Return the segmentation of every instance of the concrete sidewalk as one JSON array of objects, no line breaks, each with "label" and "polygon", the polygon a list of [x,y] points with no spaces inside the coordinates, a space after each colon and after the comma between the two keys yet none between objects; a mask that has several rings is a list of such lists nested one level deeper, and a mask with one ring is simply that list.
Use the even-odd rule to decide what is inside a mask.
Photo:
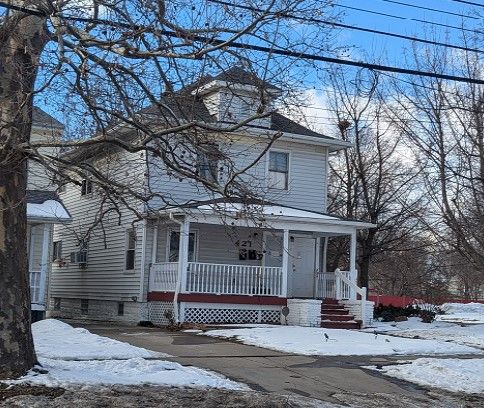
[{"label": "concrete sidewalk", "polygon": [[168,359],[184,365],[192,365],[218,372],[230,378],[247,384],[256,390],[281,394],[292,393],[326,401],[341,402],[333,398],[333,394],[357,393],[370,394],[383,393],[398,397],[418,398],[425,397],[425,390],[405,382],[382,376],[376,372],[365,370],[361,366],[392,363],[392,357],[313,357],[287,354],[219,339],[210,338],[182,332],[170,332],[155,328],[132,327],[104,324],[78,324],[94,333],[129,343],[136,346],[170,354]]}]

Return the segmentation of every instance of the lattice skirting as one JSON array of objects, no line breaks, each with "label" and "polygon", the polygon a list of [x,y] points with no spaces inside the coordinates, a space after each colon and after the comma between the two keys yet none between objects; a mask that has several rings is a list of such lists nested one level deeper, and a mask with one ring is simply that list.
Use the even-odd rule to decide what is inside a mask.
[{"label": "lattice skirting", "polygon": [[279,324],[281,314],[280,307],[250,305],[206,304],[182,303],[182,309],[185,322],[212,324],[215,323],[266,323]]},{"label": "lattice skirting", "polygon": [[166,313],[169,312],[173,314],[173,302],[155,301],[149,301],[148,304],[149,316],[149,320],[155,324],[160,325],[167,325],[170,323],[168,318],[166,317]]}]

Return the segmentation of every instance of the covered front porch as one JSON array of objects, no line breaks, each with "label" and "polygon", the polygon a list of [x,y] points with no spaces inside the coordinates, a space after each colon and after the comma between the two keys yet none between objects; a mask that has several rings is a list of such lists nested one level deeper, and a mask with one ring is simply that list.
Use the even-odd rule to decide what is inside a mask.
[{"label": "covered front porch", "polygon": [[[262,210],[258,207],[256,217],[235,207],[214,208],[208,206],[189,213],[168,213],[161,217],[160,222],[155,228],[152,259],[150,267],[148,301],[173,301],[175,318],[179,321],[187,321],[186,310],[202,306],[206,309],[224,310],[223,314],[235,315],[227,309],[249,310],[251,306],[273,312],[269,314],[280,321],[281,308],[287,305],[287,299],[344,299],[356,301],[366,299],[365,289],[357,287],[356,256],[356,232],[358,228],[367,228],[368,224],[342,220],[328,215],[276,206],[265,206]],[[351,240],[347,271],[325,271],[328,236],[349,235]],[[217,313],[210,312],[214,320]],[[263,216],[264,222],[259,221]]]}]

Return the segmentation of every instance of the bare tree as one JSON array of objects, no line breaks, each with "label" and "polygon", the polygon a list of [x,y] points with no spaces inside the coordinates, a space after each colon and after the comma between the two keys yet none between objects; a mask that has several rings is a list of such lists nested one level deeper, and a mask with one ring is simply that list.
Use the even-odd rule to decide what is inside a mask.
[{"label": "bare tree", "polygon": [[[372,261],[377,256],[393,250],[407,250],[412,246],[410,238],[418,232],[419,222],[415,215],[420,209],[422,204],[421,195],[415,193],[417,178],[417,172],[413,171],[411,163],[407,162],[405,149],[392,122],[388,117],[385,96],[382,90],[385,85],[380,83],[381,78],[375,74],[358,71],[354,73],[339,70],[330,74],[331,84],[328,97],[342,138],[353,143],[353,147],[330,160],[329,211],[347,218],[360,219],[374,223],[378,227],[358,232],[358,255],[359,285],[368,287]],[[348,251],[348,243],[344,240],[333,240],[331,261],[334,268],[339,266],[341,256]]]},{"label": "bare tree", "polygon": [[[449,276],[461,286],[465,297],[470,299],[472,291],[484,285],[484,87],[474,84],[451,84],[443,80],[421,78],[400,83],[395,82],[396,109],[394,115],[402,132],[406,136],[415,155],[416,166],[420,168],[424,186],[424,192],[431,202],[425,214],[425,222],[441,252],[448,254],[442,266],[443,271],[455,270]],[[460,72],[471,78],[482,78],[484,65],[480,53],[462,52],[457,55],[444,51],[414,48],[411,60],[422,69],[430,69],[435,72]]]},{"label": "bare tree", "polygon": [[[269,82],[277,86],[278,97],[284,97],[301,67],[301,61],[276,58],[271,52],[259,53],[250,44],[301,51],[330,52],[330,42],[320,42],[330,34],[328,27],[315,22],[299,23],[298,30],[294,30],[294,21],[301,17],[328,13],[327,2],[311,0],[270,0],[263,9],[254,9],[248,0],[242,9],[221,1],[207,0],[196,3],[135,0],[128,2],[105,0],[79,1],[9,0],[0,7],[0,171],[0,378],[19,376],[34,365],[35,358],[30,327],[26,255],[26,168],[28,159],[40,164],[56,175],[57,181],[79,183],[81,178],[88,178],[105,194],[95,222],[101,224],[106,213],[118,212],[120,204],[143,216],[133,199],[147,205],[155,199],[165,207],[193,204],[173,202],[168,194],[161,194],[149,188],[138,188],[113,176],[91,159],[94,151],[101,149],[107,152],[124,151],[144,160],[156,158],[173,177],[195,181],[218,196],[250,198],[254,196],[243,173],[253,165],[249,161],[244,169],[234,169],[222,147],[214,149],[213,133],[230,145],[232,134],[254,121],[263,119],[273,113],[274,88],[267,86]],[[258,101],[250,115],[242,120],[228,115],[216,124],[210,121],[211,112],[200,112],[198,92],[214,74],[235,65],[241,66],[257,80]],[[65,139],[46,142],[32,142],[30,138],[34,98],[60,113],[66,120]],[[196,153],[201,151],[224,162],[224,183],[216,183],[194,163]],[[268,131],[260,143],[269,146],[278,135]]]}]

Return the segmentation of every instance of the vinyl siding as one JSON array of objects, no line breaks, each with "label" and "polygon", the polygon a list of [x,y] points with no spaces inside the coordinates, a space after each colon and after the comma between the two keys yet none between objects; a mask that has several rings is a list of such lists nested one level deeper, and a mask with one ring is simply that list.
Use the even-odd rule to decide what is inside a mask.
[{"label": "vinyl siding", "polygon": [[[54,239],[62,241],[62,256],[67,265],[61,267],[54,263],[51,281],[51,297],[79,298],[130,301],[133,296],[139,296],[140,281],[141,249],[144,223],[140,221],[135,224],[136,238],[135,270],[125,271],[125,254],[127,230],[133,226],[134,214],[120,203],[120,215],[112,212],[103,218],[103,222],[94,228],[89,240],[88,249],[88,265],[86,269],[80,269],[78,265],[70,263],[70,252],[78,252],[78,237],[83,235],[92,226],[101,206],[101,198],[94,185],[92,194],[81,196],[81,187],[71,183],[61,197],[73,220],[69,225],[56,225]],[[144,161],[139,156],[123,152],[101,163],[106,172],[129,183],[132,188],[142,188],[144,181]],[[131,199],[129,204],[141,211],[142,206]]]},{"label": "vinyl siding", "polygon": [[[288,152],[290,156],[289,171],[289,187],[287,191],[268,188],[267,176],[267,154],[245,173],[240,176],[244,184],[260,197],[280,204],[308,210],[325,212],[326,208],[327,173],[327,151],[326,147],[291,142],[277,141],[271,149]],[[159,161],[153,160],[150,166],[150,186],[153,191],[157,191],[164,195],[173,205],[182,205],[192,201],[202,201],[214,196],[199,183],[170,175]],[[266,147],[265,143],[257,143],[248,138],[243,138],[221,147],[232,157],[235,170],[239,171],[252,164]],[[155,209],[162,207],[162,202],[158,200],[153,200],[150,205]],[[223,174],[221,180],[222,184],[224,180]]]}]

